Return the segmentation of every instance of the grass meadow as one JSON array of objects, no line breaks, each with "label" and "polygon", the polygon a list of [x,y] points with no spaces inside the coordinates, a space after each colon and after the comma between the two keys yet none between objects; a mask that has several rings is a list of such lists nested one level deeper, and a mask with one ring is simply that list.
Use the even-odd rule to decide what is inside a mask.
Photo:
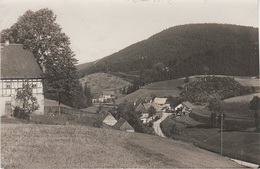
[{"label": "grass meadow", "polygon": [[[199,123],[186,116],[176,119],[169,116],[161,124],[162,130],[167,137],[174,139],[180,140],[191,143],[197,146],[208,150],[213,152],[220,153],[220,129],[216,128],[211,128],[205,125]],[[255,132],[251,132],[225,131],[223,134],[223,154],[226,156],[258,164],[260,160],[260,134]],[[178,126],[181,134],[180,135],[172,134],[171,130],[174,124]]]},{"label": "grass meadow", "polygon": [[1,159],[3,168],[92,168],[105,168],[126,167],[149,168],[184,167],[188,168],[193,167],[200,167],[204,168],[213,167],[240,167],[239,165],[217,154],[207,151],[186,143],[150,135],[135,133],[130,133],[112,130],[95,128],[82,126],[66,125],[22,124],[2,124],[1,131]]}]

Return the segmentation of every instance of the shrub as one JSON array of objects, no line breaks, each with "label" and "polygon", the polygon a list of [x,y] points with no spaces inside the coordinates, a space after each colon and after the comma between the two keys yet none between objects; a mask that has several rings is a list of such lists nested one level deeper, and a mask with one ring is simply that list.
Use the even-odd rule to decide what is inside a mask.
[{"label": "shrub", "polygon": [[103,126],[103,125],[102,121],[97,121],[93,122],[93,127],[100,128],[104,127]]},{"label": "shrub", "polygon": [[29,120],[29,116],[30,117],[28,113],[23,109],[17,106],[16,106],[14,110],[13,116],[20,119],[24,119]]},{"label": "shrub", "polygon": [[41,124],[54,125],[65,125],[67,121],[67,117],[64,115],[57,116],[43,115],[32,115],[31,118],[30,122],[37,124]]}]

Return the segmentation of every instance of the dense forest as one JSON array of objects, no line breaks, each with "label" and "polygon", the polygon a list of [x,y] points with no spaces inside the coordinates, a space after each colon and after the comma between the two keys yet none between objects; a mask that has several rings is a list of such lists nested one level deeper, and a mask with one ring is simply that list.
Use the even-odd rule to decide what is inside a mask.
[{"label": "dense forest", "polygon": [[97,72],[121,72],[139,75],[142,80],[142,83],[146,83],[200,74],[214,74],[248,76],[257,76],[259,73],[259,55],[258,32],[258,28],[223,24],[191,24],[187,25],[176,26],[165,30],[147,39],[132,45],[118,52],[99,60],[95,64],[89,65],[84,69],[81,65],[79,72],[82,77],[86,74],[89,74]]}]

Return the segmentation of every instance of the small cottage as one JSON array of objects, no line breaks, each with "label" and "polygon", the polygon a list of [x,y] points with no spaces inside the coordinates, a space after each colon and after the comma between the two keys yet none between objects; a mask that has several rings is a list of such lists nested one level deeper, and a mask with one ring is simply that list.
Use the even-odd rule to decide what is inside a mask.
[{"label": "small cottage", "polygon": [[140,113],[141,117],[140,115],[140,119],[143,123],[147,123],[148,122],[148,118],[149,114],[146,108],[143,103],[141,103],[136,107],[135,111],[139,113]]},{"label": "small cottage", "polygon": [[167,98],[160,98],[156,97],[156,99],[155,97],[153,103],[157,104],[158,105],[162,106],[166,104],[167,104]]},{"label": "small cottage", "polygon": [[171,109],[170,103],[169,103],[167,98],[158,98],[156,97],[153,102],[153,104],[156,104],[161,107],[161,110]]},{"label": "small cottage", "polygon": [[184,101],[186,102],[182,102],[183,107],[183,111],[187,112],[185,113],[190,113],[195,106],[188,101]]},{"label": "small cottage", "polygon": [[110,126],[114,126],[117,122],[117,121],[111,113],[108,113],[108,114],[103,121],[103,123],[104,123]]},{"label": "small cottage", "polygon": [[190,113],[195,106],[189,102],[187,101],[185,101],[183,102],[177,106],[175,107],[175,111],[180,110],[181,110],[182,113]]},{"label": "small cottage", "polygon": [[114,126],[114,128],[118,130],[130,132],[134,132],[134,128],[124,119],[121,117]]},{"label": "small cottage", "polygon": [[103,91],[101,96],[99,97],[98,101],[102,103],[102,102],[113,101],[111,100],[116,98],[115,92],[113,91]]}]

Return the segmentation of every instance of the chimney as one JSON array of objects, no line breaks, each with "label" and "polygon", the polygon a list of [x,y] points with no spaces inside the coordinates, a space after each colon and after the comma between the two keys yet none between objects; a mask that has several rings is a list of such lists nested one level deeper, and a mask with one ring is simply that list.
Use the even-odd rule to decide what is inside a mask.
[{"label": "chimney", "polygon": [[9,44],[9,40],[5,40],[5,46],[8,46]]}]

